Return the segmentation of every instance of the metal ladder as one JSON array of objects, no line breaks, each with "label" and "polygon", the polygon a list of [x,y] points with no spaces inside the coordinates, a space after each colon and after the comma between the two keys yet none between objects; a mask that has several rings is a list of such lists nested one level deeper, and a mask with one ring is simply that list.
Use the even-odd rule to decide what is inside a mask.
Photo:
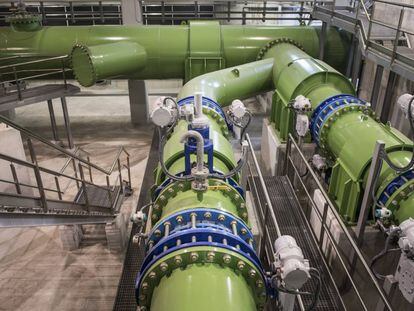
[{"label": "metal ladder", "polygon": [[[6,191],[0,193],[0,227],[13,227],[80,224],[105,223],[112,220],[118,213],[124,196],[129,195],[131,190],[130,155],[122,146],[120,147],[109,169],[103,168],[91,162],[89,153],[79,147],[71,149],[65,149],[30,131],[1,115],[0,121],[8,126],[17,130],[25,139],[25,146],[30,157],[30,161],[21,159],[0,153],[0,161],[7,161],[10,168],[9,178],[0,175],[0,184],[11,185]],[[47,151],[56,154],[64,163],[60,170],[56,170],[44,167],[40,162],[36,147],[48,147]],[[32,182],[21,182],[22,170],[26,170]]]}]

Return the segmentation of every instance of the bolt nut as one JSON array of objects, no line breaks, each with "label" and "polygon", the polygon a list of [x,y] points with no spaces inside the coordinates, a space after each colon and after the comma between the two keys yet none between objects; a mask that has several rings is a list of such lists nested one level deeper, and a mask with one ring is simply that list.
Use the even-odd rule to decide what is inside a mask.
[{"label": "bolt nut", "polygon": [[146,299],[146,295],[140,295],[139,298],[140,301],[144,301]]},{"label": "bolt nut", "polygon": [[242,218],[245,219],[247,219],[248,215],[246,212],[243,212],[242,214]]},{"label": "bolt nut", "polygon": [[222,214],[221,213],[218,217],[218,220],[222,222],[223,221],[225,220],[225,216]]},{"label": "bolt nut", "polygon": [[223,261],[225,264],[229,264],[231,261],[231,256],[227,254],[223,256]]},{"label": "bolt nut", "polygon": [[181,265],[183,261],[181,256],[178,255],[174,257],[174,261],[177,266],[180,266]]},{"label": "bolt nut", "polygon": [[156,277],[156,273],[154,272],[150,272],[148,276],[150,279],[155,279]]},{"label": "bolt nut", "polygon": [[168,269],[168,264],[164,262],[160,264],[160,269],[162,272],[166,272]]},{"label": "bolt nut", "polygon": [[179,189],[182,190],[183,190],[185,186],[184,185],[183,183],[179,183],[178,186]]},{"label": "bolt nut", "polygon": [[240,231],[242,235],[243,235],[247,234],[247,230],[244,228],[243,227]]},{"label": "bolt nut", "polygon": [[244,209],[246,207],[245,203],[241,203],[240,206],[241,209]]},{"label": "bolt nut", "polygon": [[256,276],[256,271],[252,269],[250,270],[249,271],[249,275],[252,279],[253,278]]},{"label": "bolt nut", "polygon": [[155,230],[154,234],[156,237],[160,237],[162,233],[161,232],[161,231],[157,229],[158,230]]},{"label": "bolt nut", "polygon": [[158,211],[160,208],[161,207],[157,204],[154,205],[154,210]]},{"label": "bolt nut", "polygon": [[207,261],[211,262],[213,261],[215,257],[215,253],[213,252],[208,252],[207,255]]},{"label": "bolt nut", "polygon": [[174,193],[174,189],[172,187],[168,189],[169,194],[170,193]]},{"label": "bolt nut", "polygon": [[149,288],[149,284],[147,282],[143,282],[145,283],[142,283],[141,288],[143,292],[146,292]]},{"label": "bolt nut", "polygon": [[237,266],[237,267],[239,270],[243,270],[245,266],[245,263],[242,261],[238,261]]},{"label": "bolt nut", "polygon": [[154,214],[153,214],[151,218],[153,221],[157,221],[158,220],[158,216]]},{"label": "bolt nut", "polygon": [[194,262],[198,260],[199,256],[198,253],[194,252],[193,251],[190,255],[190,260]]},{"label": "bolt nut", "polygon": [[176,222],[179,224],[181,224],[183,221],[183,217],[181,216],[177,216],[176,218]]},{"label": "bolt nut", "polygon": [[258,280],[256,281],[256,285],[258,288],[262,288],[264,284],[263,284],[262,280]]},{"label": "bolt nut", "polygon": [[166,201],[166,199],[165,195],[160,195],[159,200],[162,202]]},{"label": "bolt nut", "polygon": [[207,219],[211,219],[212,215],[210,212],[206,212],[204,215],[204,218]]}]

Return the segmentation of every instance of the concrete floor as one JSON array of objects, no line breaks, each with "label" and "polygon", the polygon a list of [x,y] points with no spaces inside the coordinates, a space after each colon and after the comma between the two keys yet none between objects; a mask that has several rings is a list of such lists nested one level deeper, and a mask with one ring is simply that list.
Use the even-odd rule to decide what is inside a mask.
[{"label": "concrete floor", "polygon": [[[17,228],[0,230],[0,310],[112,310],[113,303],[123,263],[123,254],[110,252],[106,246],[104,225],[98,226],[84,226],[85,237],[79,249],[72,251],[63,250],[59,235],[59,227]],[[92,155],[92,161],[107,168],[113,162],[118,146],[124,146],[131,155],[131,168],[133,195],[127,198],[122,207],[122,212],[128,215],[136,206],[151,140],[152,128],[147,126],[133,127],[129,121],[129,110],[128,97],[68,97],[68,106],[71,119],[75,144],[82,147]],[[16,109],[16,122],[46,137],[51,138],[47,108],[46,103],[41,103]],[[63,160],[40,146],[36,145],[40,164],[49,167],[60,167]],[[59,129],[63,136],[63,121],[61,117],[60,106],[56,101],[55,107]]]}]

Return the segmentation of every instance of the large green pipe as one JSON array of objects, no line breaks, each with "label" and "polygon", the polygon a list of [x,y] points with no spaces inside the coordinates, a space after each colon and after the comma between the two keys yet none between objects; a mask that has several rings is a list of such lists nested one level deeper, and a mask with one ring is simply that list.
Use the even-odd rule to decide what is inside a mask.
[{"label": "large green pipe", "polygon": [[[397,166],[404,167],[411,160],[412,141],[396,130],[379,122],[369,108],[361,106],[352,107],[358,100],[352,98],[355,93],[353,87],[347,78],[325,63],[312,57],[298,47],[290,43],[276,42],[273,47],[266,48],[263,57],[274,59],[273,78],[276,89],[272,107],[272,118],[281,138],[286,140],[288,133],[293,133],[294,115],[290,105],[297,95],[302,95],[310,99],[313,110],[330,98],[343,94],[352,95],[347,97],[347,103],[330,117],[321,129],[319,145],[323,152],[331,161],[335,162],[329,186],[329,190],[345,220],[355,222],[358,216],[358,209],[360,205],[376,141],[380,140],[384,142],[390,157]],[[408,180],[403,187],[394,192],[385,205],[393,212],[395,221],[400,222],[414,215],[412,201],[414,180]],[[377,186],[379,198],[383,191],[391,182],[400,176],[387,165],[383,165]],[[339,98],[333,105],[331,109],[337,109],[342,102]]]},{"label": "large green pipe", "polygon": [[[310,55],[317,56],[319,51],[319,28],[305,26],[293,27],[221,25],[216,22],[192,22],[188,25],[178,26],[106,26],[42,27],[35,31],[24,31],[6,27],[0,29],[0,57],[11,56],[42,57],[64,55],[69,55],[76,44],[91,48],[95,46],[124,42],[134,43],[140,45],[146,53],[147,57],[145,68],[124,74],[122,78],[145,79],[182,78],[187,80],[203,73],[250,62],[255,60],[260,49],[270,41],[282,38],[290,38],[301,44]],[[346,59],[345,51],[348,41],[338,32],[333,30],[329,32],[329,44],[343,47],[343,49],[331,49],[326,51],[327,56],[331,58],[333,66],[342,66]],[[46,63],[42,66],[47,68],[56,67],[61,68],[61,63]],[[33,68],[41,69],[40,64]]]}]

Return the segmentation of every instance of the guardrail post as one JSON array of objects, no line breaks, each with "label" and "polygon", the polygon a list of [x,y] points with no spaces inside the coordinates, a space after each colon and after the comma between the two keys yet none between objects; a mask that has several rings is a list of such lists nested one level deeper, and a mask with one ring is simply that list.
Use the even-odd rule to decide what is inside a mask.
[{"label": "guardrail post", "polygon": [[92,170],[90,159],[90,158],[91,157],[87,156],[88,165],[88,169],[90,177],[90,182],[93,183]]},{"label": "guardrail post", "polygon": [[130,159],[128,155],[127,158],[127,164],[128,178],[129,186],[132,190],[131,174],[130,165]]},{"label": "guardrail post", "polygon": [[78,191],[80,188],[80,187],[79,183],[77,179],[78,179],[77,168],[76,163],[74,158],[73,157],[71,161],[73,166],[74,171],[74,175],[76,179],[76,183]]},{"label": "guardrail post", "polygon": [[50,118],[52,131],[53,139],[56,143],[57,142],[60,140],[59,138],[57,126],[53,105],[53,103],[51,99],[48,99],[47,101]]},{"label": "guardrail post", "polygon": [[59,181],[57,176],[55,176],[55,182],[58,195],[59,200],[62,200],[62,195],[60,187]]},{"label": "guardrail post", "polygon": [[356,233],[356,237],[357,243],[360,247],[363,243],[366,224],[368,218],[368,214],[375,203],[373,199],[373,194],[376,189],[376,182],[379,177],[379,173],[382,167],[382,159],[380,155],[385,146],[385,143],[381,141],[377,141],[375,146],[370,168],[364,193],[359,215],[357,224]]},{"label": "guardrail post", "polygon": [[110,176],[106,175],[106,180],[108,192],[108,197],[110,201],[111,207],[113,204],[114,203],[116,202],[113,202],[111,189],[109,188],[111,188],[110,185],[109,177]]},{"label": "guardrail post", "polygon": [[74,145],[71,128],[70,123],[69,114],[68,112],[66,99],[65,97],[61,97],[61,102],[64,120],[68,143],[68,148],[71,149],[75,146]]},{"label": "guardrail post", "polygon": [[47,212],[48,209],[45,191],[43,185],[41,174],[38,164],[33,146],[31,141],[30,138],[27,141],[30,154],[32,162],[35,164],[34,171],[34,173],[37,185],[40,198],[44,212]]},{"label": "guardrail post", "polygon": [[125,192],[123,190],[123,182],[122,175],[121,170],[122,172],[121,165],[119,157],[117,161],[118,167],[119,178],[120,186],[120,193],[121,193]]},{"label": "guardrail post", "polygon": [[16,83],[16,87],[18,95],[18,98],[21,102],[22,98],[21,89],[19,82],[17,73],[16,68],[17,67],[13,66],[13,70],[14,78]]},{"label": "guardrail post", "polygon": [[401,34],[401,29],[404,17],[405,9],[405,7],[402,7],[401,11],[400,9],[400,13],[398,25],[396,32],[396,36],[394,41],[390,64],[392,65],[395,60],[397,51],[398,44],[399,38]]},{"label": "guardrail post", "polygon": [[84,176],[82,164],[80,163],[78,163],[78,164],[82,186],[83,191],[85,200],[85,205],[88,212],[89,214],[90,210],[90,209],[88,193]]},{"label": "guardrail post", "polygon": [[11,162],[10,167],[14,182],[17,194],[21,194],[21,189],[17,174],[15,167],[13,163],[12,164]]},{"label": "guardrail post", "polygon": [[291,138],[290,134],[289,134],[286,145],[285,155],[284,164],[284,170],[283,168],[284,175],[286,175],[288,174],[289,156],[290,158],[291,148]]},{"label": "guardrail post", "polygon": [[368,48],[371,35],[372,27],[372,21],[374,17],[375,7],[375,1],[374,1],[372,6],[372,10],[370,16],[367,16],[367,17],[369,21],[368,31],[367,36],[367,43],[366,47]]}]

